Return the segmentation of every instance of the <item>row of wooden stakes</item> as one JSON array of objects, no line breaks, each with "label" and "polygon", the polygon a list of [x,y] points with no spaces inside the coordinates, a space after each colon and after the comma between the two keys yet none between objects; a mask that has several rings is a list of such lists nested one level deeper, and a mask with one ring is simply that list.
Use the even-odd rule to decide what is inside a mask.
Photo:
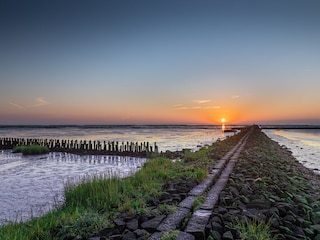
[{"label": "row of wooden stakes", "polygon": [[108,141],[104,141],[68,140],[53,139],[17,138],[0,138],[0,149],[12,149],[17,146],[26,145],[26,146],[33,145],[47,146],[50,151],[64,152],[68,152],[80,154],[101,154],[116,155],[139,156],[145,156],[150,155],[154,153],[158,153],[158,147],[155,142],[153,146],[148,142],[128,142]]}]

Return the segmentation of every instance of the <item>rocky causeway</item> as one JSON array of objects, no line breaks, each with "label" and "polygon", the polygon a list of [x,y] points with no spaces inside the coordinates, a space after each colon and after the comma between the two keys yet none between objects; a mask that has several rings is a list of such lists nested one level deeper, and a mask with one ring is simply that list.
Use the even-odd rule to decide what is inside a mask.
[{"label": "rocky causeway", "polygon": [[[270,239],[320,239],[320,197],[319,193],[320,185],[319,176],[303,166],[294,158],[289,150],[268,138],[257,125],[244,129],[238,134],[225,140],[229,142],[233,147],[226,149],[215,147],[211,155],[212,159],[219,157],[220,161],[215,161],[210,167],[207,177],[201,184],[192,179],[178,179],[163,186],[163,195],[149,204],[150,214],[131,215],[127,213],[121,213],[114,220],[114,228],[103,229],[89,240],[116,239],[229,239],[244,239],[242,232],[246,227],[246,223],[256,224],[262,223],[268,226],[271,234]],[[165,204],[173,207],[174,210],[162,211],[156,211],[159,204]],[[203,199],[196,208],[194,202]],[[219,141],[212,145],[220,145]]]}]

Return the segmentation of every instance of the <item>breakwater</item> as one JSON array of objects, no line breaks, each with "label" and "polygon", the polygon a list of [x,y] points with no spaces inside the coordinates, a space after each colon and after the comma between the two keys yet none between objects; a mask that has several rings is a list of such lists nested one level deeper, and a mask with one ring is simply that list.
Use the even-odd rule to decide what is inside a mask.
[{"label": "breakwater", "polygon": [[100,154],[111,155],[129,156],[140,157],[145,157],[152,154],[158,153],[158,147],[156,143],[152,144],[148,142],[131,142],[105,141],[79,140],[81,141],[75,140],[47,139],[23,138],[0,138],[0,149],[12,149],[17,146],[24,145],[28,146],[31,145],[37,145],[44,146],[48,147],[50,151],[55,152],[66,152],[78,154],[91,154],[102,155]]}]

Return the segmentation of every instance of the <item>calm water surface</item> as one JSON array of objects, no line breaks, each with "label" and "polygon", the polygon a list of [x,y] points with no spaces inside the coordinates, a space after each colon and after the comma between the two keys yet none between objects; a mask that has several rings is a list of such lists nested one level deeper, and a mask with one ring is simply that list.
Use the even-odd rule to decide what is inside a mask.
[{"label": "calm water surface", "polygon": [[[67,181],[77,181],[86,176],[91,176],[95,174],[101,174],[107,177],[113,175],[123,177],[134,173],[143,165],[146,159],[141,158],[110,156],[82,156],[64,153],[50,153],[45,155],[26,157],[19,154],[15,154],[8,150],[0,151],[0,225],[6,224],[9,221],[23,221],[28,219],[32,216],[39,216],[53,208],[55,204],[60,205],[63,201],[63,192],[64,186]],[[233,133],[223,134],[220,127],[210,126],[102,126],[78,126],[56,127],[0,127],[0,137],[66,139],[111,141],[156,142],[160,151],[172,150],[170,151],[180,150],[184,148],[197,149],[199,145],[211,144],[219,138],[223,138]]]},{"label": "calm water surface", "polygon": [[0,137],[38,138],[45,139],[58,139],[81,140],[117,141],[142,142],[146,141],[152,143],[156,142],[160,151],[170,150],[171,151],[180,150],[184,148],[196,149],[198,145],[210,144],[219,138],[224,138],[226,135],[221,130],[221,126],[205,125],[160,125],[162,126],[144,125],[114,126],[65,126],[29,127],[0,127]]}]

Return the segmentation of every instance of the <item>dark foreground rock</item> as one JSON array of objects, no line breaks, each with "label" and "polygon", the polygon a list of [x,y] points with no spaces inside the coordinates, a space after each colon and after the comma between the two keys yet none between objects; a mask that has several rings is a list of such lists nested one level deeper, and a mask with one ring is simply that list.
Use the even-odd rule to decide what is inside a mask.
[{"label": "dark foreground rock", "polygon": [[320,209],[319,186],[318,177],[299,163],[292,156],[290,152],[271,140],[256,127],[254,134],[251,135],[229,180],[227,187],[221,192],[218,205],[214,210],[211,218],[207,227],[207,231],[209,239],[241,239],[241,227],[239,230],[239,223],[264,223],[270,225],[271,237],[275,237],[278,239],[319,239],[320,235]]},{"label": "dark foreground rock", "polygon": [[[132,215],[125,213],[120,214],[113,220],[114,224],[114,228],[103,229],[93,237],[89,238],[90,240],[111,239],[115,240],[136,239],[141,239],[139,240],[147,239],[155,232],[162,221],[170,212],[170,209],[167,213],[165,210],[159,211],[156,209],[162,204],[170,206],[175,206],[185,198],[187,194],[198,183],[193,179],[178,179],[166,184],[163,187],[163,195],[149,203],[148,210],[148,214],[144,214]],[[180,239],[188,239],[190,236],[186,233],[182,232],[177,235]]]}]

